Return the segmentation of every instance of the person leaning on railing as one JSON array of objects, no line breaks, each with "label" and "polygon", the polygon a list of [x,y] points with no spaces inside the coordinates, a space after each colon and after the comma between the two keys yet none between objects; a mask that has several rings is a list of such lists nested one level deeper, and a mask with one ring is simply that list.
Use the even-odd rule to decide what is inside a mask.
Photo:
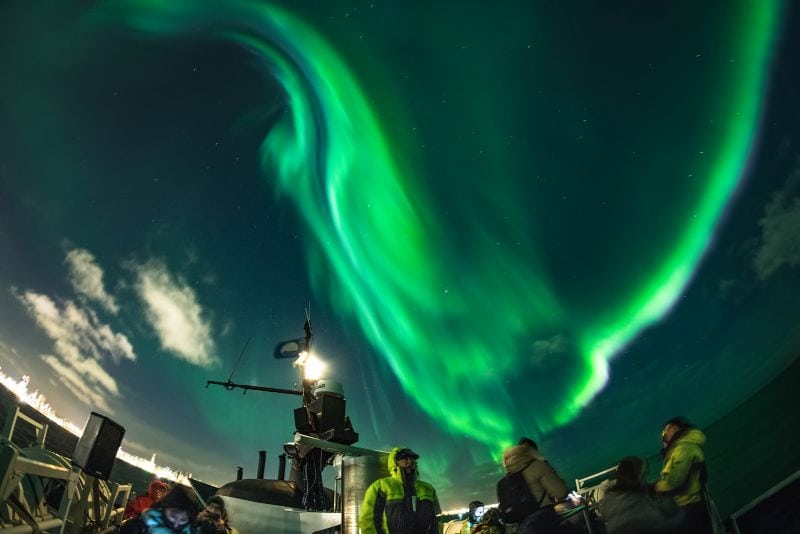
[{"label": "person leaning on railing", "polygon": [[678,507],[671,498],[654,495],[648,492],[645,480],[647,465],[643,459],[630,456],[622,459],[617,466],[615,479],[609,484],[598,504],[601,519],[605,525],[607,534],[662,534],[676,532],[684,522],[683,510]]}]

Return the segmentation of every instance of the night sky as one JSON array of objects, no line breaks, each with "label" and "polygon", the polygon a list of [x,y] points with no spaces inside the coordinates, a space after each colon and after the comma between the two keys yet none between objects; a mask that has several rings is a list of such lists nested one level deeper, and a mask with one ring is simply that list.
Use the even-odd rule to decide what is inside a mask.
[{"label": "night sky", "polygon": [[0,367],[15,380],[25,375],[61,416],[82,425],[91,410],[106,414],[127,428],[124,449],[220,485],[234,478],[237,465],[254,477],[258,449],[268,450],[268,475],[274,476],[282,442],[290,441],[297,397],[204,388],[207,379],[236,382],[290,389],[299,379],[289,362],[271,357],[275,342],[301,336],[305,310],[310,304],[315,350],[330,366],[329,376],[343,383],[359,446],[387,449],[400,443],[419,451],[422,477],[434,483],[446,508],[477,497],[492,501],[501,449],[527,434],[568,478],[604,469],[624,455],[655,453],[663,420],[683,413],[702,426],[715,421],[772,379],[800,353],[800,91],[798,84],[800,24],[791,5],[769,0],[650,3],[634,2],[298,2],[151,0],[52,2],[13,0],[0,3]]}]

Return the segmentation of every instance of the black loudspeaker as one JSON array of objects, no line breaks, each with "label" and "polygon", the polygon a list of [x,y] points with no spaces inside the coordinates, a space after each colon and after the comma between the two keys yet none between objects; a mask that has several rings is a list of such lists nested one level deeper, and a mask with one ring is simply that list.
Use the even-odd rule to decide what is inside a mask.
[{"label": "black loudspeaker", "polygon": [[102,480],[108,480],[119,448],[125,432],[123,427],[105,416],[92,412],[86,424],[82,435],[77,445],[73,456],[72,463],[80,468],[87,474]]}]

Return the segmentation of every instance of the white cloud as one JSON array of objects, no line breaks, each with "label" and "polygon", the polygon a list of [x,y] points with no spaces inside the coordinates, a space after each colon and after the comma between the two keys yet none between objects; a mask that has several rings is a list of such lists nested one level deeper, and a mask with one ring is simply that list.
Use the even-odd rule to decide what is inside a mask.
[{"label": "white cloud", "polygon": [[94,256],[85,249],[73,249],[67,253],[65,261],[69,268],[70,272],[69,280],[76,292],[80,295],[97,302],[110,312],[114,314],[118,314],[119,308],[113,296],[106,292],[103,281],[104,273],[95,260]]},{"label": "white cloud", "polygon": [[124,334],[114,333],[108,325],[101,323],[93,311],[80,307],[71,301],[66,301],[61,310],[50,297],[29,290],[18,296],[36,322],[61,349],[59,355],[67,355],[71,357],[75,354],[85,355],[100,360],[108,353],[117,363],[123,359],[135,361],[136,357],[131,343]]},{"label": "white cloud", "polygon": [[108,413],[113,412],[108,404],[104,395],[96,388],[91,386],[77,370],[53,355],[43,355],[42,358],[47,365],[51,367],[60,381],[64,385],[80,400],[86,404],[100,411]]},{"label": "white cloud", "polygon": [[800,265],[800,169],[797,169],[788,179],[783,189],[775,193],[765,208],[765,215],[759,222],[762,229],[762,235],[757,253],[753,264],[760,280],[764,280],[784,266],[795,267]]},{"label": "white cloud", "polygon": [[168,350],[180,358],[192,364],[204,367],[210,367],[217,364],[218,360],[214,355],[214,344],[212,339],[210,322],[204,318],[203,310],[198,301],[195,291],[180,279],[175,279],[161,262],[151,261],[145,264],[134,267],[137,277],[136,290],[146,306],[146,316],[158,335],[163,349]]},{"label": "white cloud", "polygon": [[28,290],[21,294],[14,294],[40,327],[54,343],[54,355],[43,355],[42,359],[56,374],[63,384],[67,385],[75,396],[87,404],[109,412],[107,396],[120,397],[120,392],[116,382],[100,363],[107,357],[111,357],[117,364],[122,360],[136,361],[136,356],[132,345],[125,335],[113,332],[109,326],[100,322],[96,315],[91,309],[83,308],[71,301],[66,301],[60,306],[48,296]]}]

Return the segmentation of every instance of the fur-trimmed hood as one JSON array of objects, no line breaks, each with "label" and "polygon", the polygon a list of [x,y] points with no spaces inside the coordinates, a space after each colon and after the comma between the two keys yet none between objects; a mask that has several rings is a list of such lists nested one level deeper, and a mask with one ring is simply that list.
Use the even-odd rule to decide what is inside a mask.
[{"label": "fur-trimmed hood", "polygon": [[506,450],[503,455],[503,463],[506,473],[514,473],[522,470],[528,465],[534,461],[538,461],[545,460],[544,456],[538,451],[527,445],[517,445]]}]

